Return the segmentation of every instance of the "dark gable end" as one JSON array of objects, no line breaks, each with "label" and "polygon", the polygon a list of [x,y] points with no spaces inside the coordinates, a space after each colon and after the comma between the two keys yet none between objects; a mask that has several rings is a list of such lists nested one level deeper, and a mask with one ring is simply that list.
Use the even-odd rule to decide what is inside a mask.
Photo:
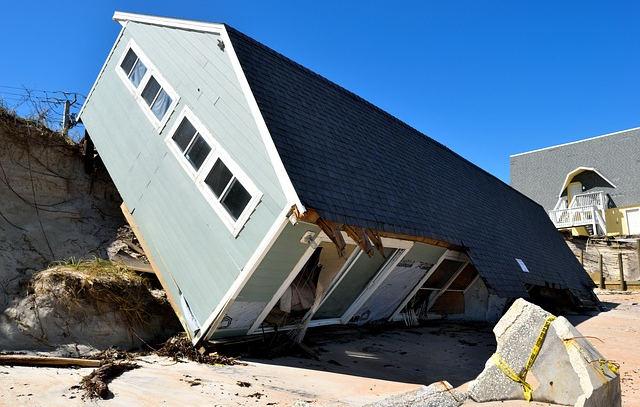
[{"label": "dark gable end", "polygon": [[[339,223],[434,239],[465,247],[484,281],[494,292],[505,297],[528,296],[524,283],[582,290],[594,285],[556,230],[542,207],[449,149],[361,98],[227,26],[232,43],[284,165],[303,204],[318,211],[321,217]],[[522,272],[515,258],[523,259],[530,272]]]}]

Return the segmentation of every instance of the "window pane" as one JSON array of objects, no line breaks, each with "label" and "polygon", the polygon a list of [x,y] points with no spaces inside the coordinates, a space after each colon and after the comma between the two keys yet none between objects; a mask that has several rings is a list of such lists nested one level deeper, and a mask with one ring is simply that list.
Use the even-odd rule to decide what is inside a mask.
[{"label": "window pane", "polygon": [[183,153],[187,147],[196,133],[195,129],[185,116],[172,138],[173,140]]},{"label": "window pane", "polygon": [[132,69],[135,62],[136,62],[137,58],[136,54],[135,53],[132,49],[129,49],[126,55],[121,64],[121,67],[126,74],[128,76]]},{"label": "window pane", "polygon": [[144,89],[142,93],[142,97],[150,107],[154,100],[159,91],[160,91],[161,87],[155,78],[152,75]]},{"label": "window pane", "polygon": [[248,192],[237,179],[234,179],[233,183],[228,192],[222,201],[223,206],[227,209],[234,219],[236,221],[242,213],[249,202],[251,198],[251,196]]},{"label": "window pane", "polygon": [[210,188],[217,198],[219,197],[224,190],[228,184],[232,177],[232,174],[219,158],[214,165],[212,169],[206,178],[205,182]]},{"label": "window pane", "polygon": [[130,79],[136,88],[138,87],[147,70],[144,64],[138,59],[135,64],[129,76]]},{"label": "window pane", "polygon": [[196,138],[192,144],[187,151],[185,155],[188,160],[197,171],[211,150],[211,148],[204,139],[204,138],[197,133]]},{"label": "window pane", "polygon": [[162,89],[161,89],[155,101],[151,107],[151,109],[155,116],[160,120],[164,117],[172,102],[171,97]]}]

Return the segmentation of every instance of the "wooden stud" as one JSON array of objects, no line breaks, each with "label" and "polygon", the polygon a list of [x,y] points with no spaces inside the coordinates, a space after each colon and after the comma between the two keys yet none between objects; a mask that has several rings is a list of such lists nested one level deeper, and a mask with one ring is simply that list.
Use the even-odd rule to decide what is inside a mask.
[{"label": "wooden stud", "polygon": [[599,254],[599,259],[598,264],[600,276],[600,281],[599,288],[601,289],[605,289],[606,287],[605,283],[605,279],[603,267],[603,255],[601,254]]},{"label": "wooden stud", "polygon": [[623,262],[622,257],[622,253],[618,253],[618,262],[620,278],[620,288],[623,292],[627,290],[627,286],[624,275]]},{"label": "wooden stud", "polygon": [[75,358],[53,357],[11,354],[13,355],[0,355],[0,365],[38,366],[43,366],[66,367],[72,366],[89,367],[99,367],[103,363],[99,360]]}]

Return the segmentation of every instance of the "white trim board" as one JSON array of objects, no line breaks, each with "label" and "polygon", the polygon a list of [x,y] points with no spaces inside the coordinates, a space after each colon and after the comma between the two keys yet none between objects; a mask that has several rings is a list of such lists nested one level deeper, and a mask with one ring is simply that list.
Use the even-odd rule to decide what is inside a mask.
[{"label": "white trim board", "polygon": [[568,187],[570,183],[570,179],[585,171],[590,171],[594,172],[608,183],[614,188],[617,188],[612,182],[596,169],[592,167],[579,166],[573,170],[568,172],[566,176],[561,189],[558,195],[558,199],[562,197],[562,192]]},{"label": "white trim board", "polygon": [[515,157],[529,154],[557,148],[575,144],[585,142],[619,134],[633,131],[640,130],[640,127],[635,127],[624,130],[617,131],[596,136],[590,137],[585,139],[568,142],[551,146],[514,154],[510,155],[510,157]]},{"label": "white trim board", "polygon": [[381,267],[378,272],[369,282],[365,288],[347,310],[341,318],[342,323],[344,324],[348,323],[351,319],[365,304],[370,297],[375,293],[378,288],[386,279],[406,255],[407,255],[414,243],[412,242],[407,242],[408,244],[404,247],[396,247],[396,251],[385,262]]},{"label": "white trim board", "polygon": [[141,23],[175,28],[219,34],[224,28],[224,24],[201,21],[180,19],[142,14],[115,11],[112,19],[124,25],[127,21],[131,21]]}]

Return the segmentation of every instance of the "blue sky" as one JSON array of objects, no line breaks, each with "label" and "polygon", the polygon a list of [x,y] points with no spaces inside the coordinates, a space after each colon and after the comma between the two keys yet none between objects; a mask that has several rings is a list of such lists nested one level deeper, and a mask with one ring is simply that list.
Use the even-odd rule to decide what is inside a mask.
[{"label": "blue sky", "polygon": [[508,183],[510,154],[633,127],[640,126],[640,2],[634,1],[416,1],[412,2],[366,1],[180,1],[5,2],[0,17],[0,86],[24,86],[28,88],[88,92],[120,28],[110,17],[117,10],[227,23],[358,94],[443,143]]}]

